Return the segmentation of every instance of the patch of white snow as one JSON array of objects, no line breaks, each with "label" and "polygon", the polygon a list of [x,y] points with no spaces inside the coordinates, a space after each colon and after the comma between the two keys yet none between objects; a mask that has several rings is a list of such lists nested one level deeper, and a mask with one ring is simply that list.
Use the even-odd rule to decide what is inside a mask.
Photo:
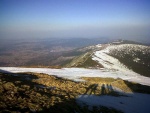
[{"label": "patch of white snow", "polygon": [[125,113],[150,113],[150,108],[149,104],[150,100],[150,96],[149,94],[145,94],[135,93],[133,94],[125,94],[128,96],[121,96],[117,97],[104,95],[104,96],[87,95],[81,95],[76,99],[78,103],[82,105],[82,103],[85,103],[90,106],[103,106],[115,108],[115,109],[123,111]]},{"label": "patch of white snow", "polygon": [[117,79],[115,78],[121,78],[121,79],[135,82],[150,86],[150,78],[148,77],[141,76],[137,74],[133,74],[129,72],[124,73],[121,71],[112,70],[108,70],[103,68],[104,69],[93,69],[77,68],[66,68],[58,69],[42,68],[27,68],[11,67],[0,67],[0,72],[4,72],[5,71],[13,73],[28,72],[43,73],[51,75],[54,75],[59,77],[66,78],[76,81],[84,81],[80,78],[83,77],[102,77],[104,78],[109,77]]}]

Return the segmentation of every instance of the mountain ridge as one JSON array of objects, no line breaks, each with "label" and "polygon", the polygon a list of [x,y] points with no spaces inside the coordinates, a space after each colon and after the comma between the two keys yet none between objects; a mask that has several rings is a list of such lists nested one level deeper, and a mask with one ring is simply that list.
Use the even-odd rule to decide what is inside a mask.
[{"label": "mountain ridge", "polygon": [[[82,55],[76,57],[69,63],[64,66],[67,67],[76,67],[93,68],[101,68],[106,67],[102,65],[100,61],[99,63],[96,58],[94,61],[93,58],[95,55],[96,51],[101,51],[106,49],[109,48],[107,55],[114,57],[114,58],[119,60],[120,64],[125,65],[123,66],[138,73],[142,75],[147,76],[149,77],[150,69],[150,60],[149,62],[150,54],[150,47],[142,44],[130,41],[118,40],[117,41],[107,44],[100,44],[93,46],[84,47],[84,48],[77,50],[80,51],[85,51],[85,53],[81,54]],[[104,61],[104,62],[109,63],[111,62],[106,59],[107,61],[108,62]]]}]

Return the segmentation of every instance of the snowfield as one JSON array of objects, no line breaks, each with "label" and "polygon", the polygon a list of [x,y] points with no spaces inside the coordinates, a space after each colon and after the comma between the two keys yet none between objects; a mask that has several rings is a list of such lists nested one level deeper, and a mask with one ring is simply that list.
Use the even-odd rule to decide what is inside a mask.
[{"label": "snowfield", "polygon": [[127,96],[122,96],[118,97],[103,95],[103,96],[87,95],[80,95],[77,99],[77,101],[82,107],[83,103],[88,105],[91,106],[105,106],[117,109],[118,110],[120,110],[124,112],[125,113],[150,113],[150,104],[149,106],[150,99],[150,95],[148,94],[135,93],[133,94],[124,94]]},{"label": "snowfield", "polygon": [[42,68],[27,68],[11,67],[0,67],[0,71],[3,72],[9,72],[14,73],[27,72],[44,73],[46,74],[53,75],[64,78],[66,78],[76,81],[83,81],[83,80],[79,78],[84,77],[102,77],[106,78],[104,77],[120,78],[124,80],[133,81],[141,84],[148,85],[150,86],[150,78],[142,76],[138,74],[132,72],[121,71],[111,70],[103,68],[104,69],[93,69],[77,68],[66,68],[58,69]]}]

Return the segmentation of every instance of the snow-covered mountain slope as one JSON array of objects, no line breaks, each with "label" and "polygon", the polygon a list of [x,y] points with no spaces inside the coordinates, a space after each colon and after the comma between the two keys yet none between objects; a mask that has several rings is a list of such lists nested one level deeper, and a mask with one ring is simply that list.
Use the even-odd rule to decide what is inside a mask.
[{"label": "snow-covered mountain slope", "polygon": [[114,49],[110,49],[110,53],[109,54],[118,59],[119,59],[119,61],[126,65],[129,68],[136,72],[145,76],[146,76],[150,77],[150,46],[137,45],[131,44],[122,44],[124,45],[119,45],[115,47],[111,47]]},{"label": "snow-covered mountain slope", "polygon": [[145,76],[150,76],[150,47],[148,46],[139,45],[131,44],[121,44],[119,45],[110,45],[105,48],[105,49],[98,51],[94,52],[93,58],[92,59],[97,61],[102,64],[105,68],[110,69],[125,71],[135,71],[135,72]]},{"label": "snow-covered mountain slope", "polygon": [[69,63],[65,66],[68,67],[76,67],[93,68],[102,68],[114,70],[120,70],[133,71],[141,75],[145,76],[150,77],[150,46],[147,46],[135,43],[131,44],[133,43],[129,41],[125,41],[119,40],[121,41],[116,41],[109,44],[100,44],[79,49],[78,51],[86,51],[86,53],[84,53],[81,55],[75,58]]}]

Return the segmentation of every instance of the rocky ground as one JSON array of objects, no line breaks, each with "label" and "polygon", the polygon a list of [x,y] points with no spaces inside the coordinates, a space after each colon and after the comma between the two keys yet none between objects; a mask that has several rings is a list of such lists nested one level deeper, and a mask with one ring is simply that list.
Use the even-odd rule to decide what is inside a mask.
[{"label": "rocky ground", "polygon": [[116,87],[118,87],[126,92],[139,92],[150,93],[150,88],[146,88],[149,86],[143,86],[139,84],[126,82],[120,79],[104,78],[82,78],[87,81],[89,82],[76,82],[65,79],[60,78],[40,73],[16,73],[18,74],[10,73],[8,74],[4,73],[0,73],[0,112],[12,112],[16,113],[29,112],[41,112],[62,113],[97,113],[101,112],[106,113],[119,113],[122,111],[118,111],[112,108],[108,108],[103,106],[95,107],[94,106],[90,109],[89,110],[87,105],[82,106],[82,107],[77,104],[75,100],[75,98],[79,95],[83,94],[106,95],[110,95],[119,96],[119,94],[112,90],[107,89],[107,87],[105,87],[105,93],[104,91],[104,87],[102,87],[103,84],[108,85],[112,85]]}]

